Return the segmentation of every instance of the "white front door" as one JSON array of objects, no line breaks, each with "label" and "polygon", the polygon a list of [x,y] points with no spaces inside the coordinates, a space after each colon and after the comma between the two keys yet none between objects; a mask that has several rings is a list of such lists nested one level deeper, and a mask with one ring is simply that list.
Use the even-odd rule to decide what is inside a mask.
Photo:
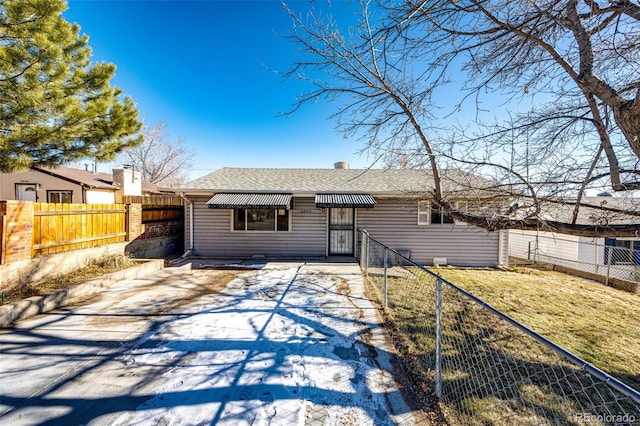
[{"label": "white front door", "polygon": [[25,201],[31,201],[35,202],[37,199],[36,184],[16,184],[17,199]]}]

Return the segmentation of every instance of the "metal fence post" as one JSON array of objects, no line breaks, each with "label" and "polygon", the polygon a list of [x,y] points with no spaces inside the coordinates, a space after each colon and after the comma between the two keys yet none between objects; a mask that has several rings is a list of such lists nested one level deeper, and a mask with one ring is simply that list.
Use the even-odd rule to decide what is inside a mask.
[{"label": "metal fence post", "polygon": [[360,237],[360,247],[359,245],[360,255],[358,261],[362,269],[364,269],[365,261],[365,250],[366,252],[365,243],[366,245],[365,239],[365,235],[364,231],[358,230],[358,234]]},{"label": "metal fence post", "polygon": [[365,245],[364,243],[365,249],[364,258],[365,272],[365,276],[368,276],[369,256],[369,244],[370,246],[369,236],[368,232],[366,231],[367,230],[363,231],[363,241],[366,241]]},{"label": "metal fence post", "polygon": [[384,303],[385,308],[389,307],[388,306],[388,290],[387,281],[388,259],[388,250],[386,246],[384,248],[384,266],[383,281]]},{"label": "metal fence post", "polygon": [[435,392],[438,398],[442,399],[442,281],[438,278],[436,281],[436,341],[435,374],[436,375]]},{"label": "metal fence post", "polygon": [[611,259],[613,256],[613,247],[609,245],[609,249],[607,253],[608,254],[607,259],[606,277],[605,284],[607,286],[609,286],[610,273],[611,263]]}]

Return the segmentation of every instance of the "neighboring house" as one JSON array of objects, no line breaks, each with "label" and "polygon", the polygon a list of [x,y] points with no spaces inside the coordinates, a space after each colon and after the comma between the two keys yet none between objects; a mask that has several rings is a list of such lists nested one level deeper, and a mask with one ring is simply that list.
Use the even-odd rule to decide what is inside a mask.
[{"label": "neighboring house", "polygon": [[123,195],[137,195],[161,193],[163,189],[155,185],[141,180],[140,173],[129,169],[113,169],[113,174],[95,172],[91,171],[60,166],[61,167],[34,167],[26,171],[14,173],[0,173],[0,199],[7,200],[23,200],[53,203],[111,203],[120,202]]},{"label": "neighboring house", "polygon": [[[177,190],[186,198],[185,245],[194,256],[231,258],[246,257],[312,257],[357,255],[357,230],[367,230],[372,237],[393,248],[402,250],[418,263],[431,264],[436,259],[441,263],[471,266],[493,266],[507,263],[507,233],[492,232],[462,223],[455,222],[448,216],[432,209],[427,195],[432,191],[432,177],[429,172],[417,170],[348,169],[347,163],[336,163],[335,169],[286,169],[224,168],[188,183]],[[461,172],[449,172],[459,174],[466,180],[472,177]],[[458,189],[451,185],[444,190],[452,192]]]},{"label": "neighboring house", "polygon": [[[612,276],[627,280],[640,281],[640,236],[619,238],[609,237],[588,237],[549,232],[512,230],[509,233],[509,255],[516,258],[525,259],[548,263],[603,276]],[[640,218],[591,208],[583,207],[577,219],[577,224],[621,224],[638,223]],[[583,204],[608,207],[621,210],[640,211],[640,198],[621,198],[608,196],[586,197]],[[574,207],[561,205],[543,215],[548,219],[557,221],[570,219]]]}]

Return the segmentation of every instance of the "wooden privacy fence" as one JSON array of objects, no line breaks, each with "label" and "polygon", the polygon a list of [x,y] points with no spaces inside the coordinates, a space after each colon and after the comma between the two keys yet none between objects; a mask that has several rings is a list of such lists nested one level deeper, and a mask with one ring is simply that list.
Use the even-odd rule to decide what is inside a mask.
[{"label": "wooden privacy fence", "polygon": [[142,223],[152,223],[174,221],[181,221],[184,216],[184,201],[180,196],[167,194],[163,195],[127,195],[122,197],[122,201],[127,204],[138,204],[142,205]]},{"label": "wooden privacy fence", "polygon": [[184,246],[184,202],[180,196],[163,194],[161,195],[125,196],[123,200],[141,207],[140,216],[143,232],[138,238],[126,247],[125,252],[137,258],[150,258],[167,257],[177,252],[182,253]]},{"label": "wooden privacy fence", "polygon": [[145,204],[136,203],[106,204],[71,204],[37,203],[29,201],[0,200],[0,263],[5,264],[40,256],[120,242],[130,242],[158,237],[171,237],[180,239],[183,234],[183,213],[182,199],[174,197],[139,197]]},{"label": "wooden privacy fence", "polygon": [[37,203],[29,201],[4,200],[0,202],[0,263],[5,264],[40,256],[113,243],[133,241],[145,231],[141,220],[141,206],[137,204],[67,204]]},{"label": "wooden privacy fence", "polygon": [[32,257],[119,242],[124,242],[127,236],[126,227],[126,216],[127,210],[125,204],[68,204],[34,203],[33,222],[33,236]]},{"label": "wooden privacy fence", "polygon": [[122,202],[126,204],[140,204],[145,207],[160,206],[184,206],[184,201],[180,196],[167,194],[165,195],[154,195],[132,196],[123,196]]},{"label": "wooden privacy fence", "polygon": [[159,222],[178,220],[183,220],[183,206],[142,206],[142,223],[145,224]]},{"label": "wooden privacy fence", "polygon": [[124,196],[122,201],[128,204],[136,203],[142,205],[142,224],[172,221],[179,221],[183,220],[184,212],[184,202],[181,197],[174,195],[145,195],[143,196]]}]

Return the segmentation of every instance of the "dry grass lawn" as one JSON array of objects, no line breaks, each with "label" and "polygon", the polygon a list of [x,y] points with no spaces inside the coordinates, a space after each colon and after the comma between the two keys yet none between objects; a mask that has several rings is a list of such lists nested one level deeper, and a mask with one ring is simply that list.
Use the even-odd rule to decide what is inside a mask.
[{"label": "dry grass lawn", "polygon": [[640,388],[640,296],[562,273],[553,271],[543,271],[531,268],[518,268],[511,270],[439,268],[433,270],[446,279],[475,295],[520,322],[606,372],[624,381],[639,390]]},{"label": "dry grass lawn", "polygon": [[78,269],[67,274],[62,274],[48,279],[13,287],[3,291],[4,293],[3,303],[12,303],[29,297],[36,296],[50,292],[94,278],[131,267],[139,264],[124,254],[115,254],[113,255],[106,255],[95,259],[91,259],[85,267]]},{"label": "dry grass lawn", "polygon": [[[443,407],[452,424],[486,425],[491,424],[588,424],[575,416],[577,412],[625,412],[640,418],[640,409],[629,400],[619,400],[604,383],[592,380],[588,374],[576,374],[581,368],[564,360],[555,353],[445,285],[442,294],[442,325]],[[445,267],[431,269],[437,274],[460,287],[571,352],[636,389],[640,389],[640,309],[640,296],[557,272],[523,268],[508,271],[492,269],[468,269]],[[388,307],[383,310],[387,329],[403,359],[414,386],[426,396],[435,383],[434,368],[436,360],[435,278],[415,268],[409,268],[404,274],[392,273],[387,278]],[[369,268],[367,294],[382,305],[383,273]]]}]

